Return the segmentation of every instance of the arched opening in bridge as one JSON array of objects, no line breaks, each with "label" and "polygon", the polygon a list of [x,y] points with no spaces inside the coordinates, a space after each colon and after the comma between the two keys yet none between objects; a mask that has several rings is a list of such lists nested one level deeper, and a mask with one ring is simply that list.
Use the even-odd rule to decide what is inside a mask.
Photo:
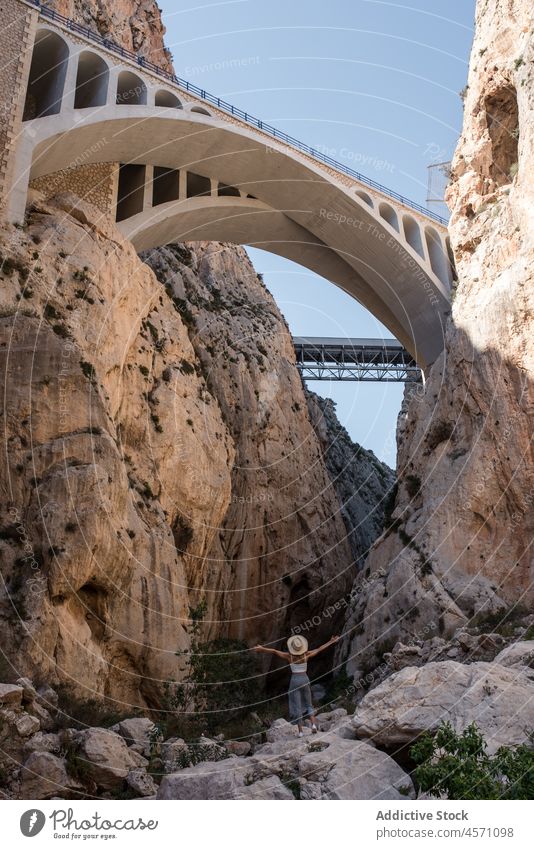
[{"label": "arched opening in bridge", "polygon": [[236,188],[219,182],[218,189],[218,196],[223,197],[241,197],[239,190]]},{"label": "arched opening in bridge", "polygon": [[182,109],[182,104],[178,98],[172,93],[166,90],[160,89],[155,94],[155,107],[173,108]]},{"label": "arched opening in bridge", "polygon": [[193,106],[190,111],[193,113],[201,114],[202,115],[209,116],[212,114],[211,113],[202,107],[198,106]]},{"label": "arched opening in bridge", "polygon": [[202,196],[209,196],[211,193],[211,183],[210,179],[194,173],[192,172],[187,172],[187,198],[190,198]]},{"label": "arched opening in bridge", "polygon": [[425,237],[430,264],[432,269],[438,278],[442,282],[448,285],[450,284],[450,273],[448,260],[443,248],[441,240],[437,232],[434,228],[428,227],[425,230]]},{"label": "arched opening in bridge", "polygon": [[79,55],[78,62],[74,108],[78,109],[92,107],[102,106],[106,104],[109,79],[109,70],[107,64],[99,55],[89,51],[84,51]]},{"label": "arched opening in bridge", "polygon": [[379,204],[379,213],[382,218],[392,227],[399,233],[399,223],[397,214],[393,208],[387,203],[384,202]]},{"label": "arched opening in bridge", "polygon": [[135,74],[129,71],[121,71],[118,77],[116,103],[120,105],[145,105],[147,102],[147,89],[142,79]]},{"label": "arched opening in bridge", "polygon": [[403,227],[406,240],[411,247],[423,258],[425,257],[421,234],[420,228],[416,220],[412,216],[406,215],[403,218]]},{"label": "arched opening in bridge", "polygon": [[502,88],[485,98],[484,104],[486,112],[486,120],[492,148],[489,169],[491,178],[497,186],[505,185],[511,182],[517,170],[518,162],[518,149],[519,127],[517,96],[515,88],[511,85]]},{"label": "arched opening in bridge", "polygon": [[179,199],[179,170],[155,166],[154,168],[153,187],[153,206],[157,206],[161,204],[173,201]]},{"label": "arched opening in bridge", "polygon": [[144,205],[144,200],[146,169],[144,165],[130,164],[120,165],[118,185],[116,221],[121,221],[143,211]]},{"label": "arched opening in bridge", "polygon": [[369,195],[366,193],[362,191],[358,190],[357,192],[356,190],[356,195],[366,203],[369,207],[373,208],[373,202]]},{"label": "arched opening in bridge", "polygon": [[39,30],[36,35],[33,51],[23,116],[24,121],[60,113],[69,56],[69,48],[65,41],[57,34],[46,30]]}]

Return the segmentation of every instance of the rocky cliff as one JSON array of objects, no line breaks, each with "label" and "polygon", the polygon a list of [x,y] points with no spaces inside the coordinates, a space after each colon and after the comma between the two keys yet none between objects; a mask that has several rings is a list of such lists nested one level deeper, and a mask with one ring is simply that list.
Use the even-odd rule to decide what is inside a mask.
[{"label": "rocky cliff", "polygon": [[341,504],[341,512],[346,526],[354,564],[359,570],[363,566],[372,545],[381,533],[385,525],[387,511],[395,484],[395,474],[387,465],[378,460],[374,453],[353,442],[347,431],[340,423],[336,414],[336,403],[306,389],[308,410],[312,424],[317,435],[324,455],[326,467]]},{"label": "rocky cliff", "polygon": [[321,639],[333,625],[320,616],[327,606],[345,596],[352,579],[352,559],[338,497],[324,463],[322,449],[311,425],[288,329],[273,299],[257,275],[242,248],[214,243],[193,243],[186,246],[167,246],[144,257],[164,286],[171,286],[176,296],[187,305],[189,333],[200,366],[231,435],[237,456],[232,471],[232,492],[228,509],[208,554],[201,564],[192,562],[188,579],[198,598],[207,597],[211,632],[221,631],[235,637],[265,641],[279,640],[296,626],[317,615],[322,618],[313,639]]},{"label": "rocky cliff", "polygon": [[[181,675],[174,651],[188,647],[189,608],[206,601],[205,637],[240,637],[250,642],[278,640],[310,619],[317,621],[309,638],[314,642],[329,634],[344,610],[339,604],[334,617],[322,613],[346,595],[353,579],[355,558],[351,552],[340,499],[325,464],[323,449],[311,424],[287,326],[242,248],[218,244],[172,245],[145,257],[155,275],[96,209],[70,193],[46,202],[35,192],[25,228],[9,228],[0,233],[3,417],[7,463],[1,474],[0,546],[5,587],[1,603],[2,643],[15,670],[57,683],[68,683],[88,697],[107,697],[131,705],[157,705],[163,681]],[[370,526],[358,535],[366,545],[379,526],[371,511]],[[382,498],[381,480],[370,493]]]},{"label": "rocky cliff", "polygon": [[452,210],[450,232],[459,278],[446,335],[444,353],[431,369],[423,392],[406,402],[399,421],[398,492],[391,528],[376,544],[367,563],[367,577],[346,627],[351,635],[342,649],[352,671],[359,672],[365,654],[379,659],[399,637],[429,639],[437,634],[448,636],[475,614],[480,618],[500,609],[506,617],[518,616],[522,607],[532,608],[534,580],[532,541],[534,527],[532,434],[534,430],[534,230],[532,222],[534,150],[533,137],[533,5],[519,0],[486,0],[477,4],[476,34],[471,56],[463,130],[454,159],[448,199]]},{"label": "rocky cliff", "polygon": [[123,47],[136,53],[167,71],[173,72],[172,55],[164,43],[165,28],[162,23],[160,9],[154,0],[49,0],[46,5],[63,15],[79,22],[103,37],[111,39]]}]

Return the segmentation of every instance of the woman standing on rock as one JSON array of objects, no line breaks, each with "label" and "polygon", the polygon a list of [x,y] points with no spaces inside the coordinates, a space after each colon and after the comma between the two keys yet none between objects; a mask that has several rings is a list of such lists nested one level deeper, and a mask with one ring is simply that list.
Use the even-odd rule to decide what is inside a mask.
[{"label": "woman standing on rock", "polygon": [[326,643],[316,649],[309,651],[307,638],[299,635],[292,635],[287,642],[288,652],[268,648],[258,644],[253,650],[257,652],[273,654],[287,661],[291,669],[291,678],[288,691],[290,722],[298,725],[299,738],[303,736],[303,723],[305,718],[310,719],[312,732],[317,733],[317,727],[312,703],[310,683],[307,673],[307,662],[312,658],[338,641],[340,636],[334,636]]}]

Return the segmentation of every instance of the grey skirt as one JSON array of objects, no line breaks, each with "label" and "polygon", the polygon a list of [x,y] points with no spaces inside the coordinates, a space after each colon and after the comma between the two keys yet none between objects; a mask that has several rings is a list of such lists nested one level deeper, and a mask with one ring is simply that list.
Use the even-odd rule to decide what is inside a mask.
[{"label": "grey skirt", "polygon": [[292,673],[288,692],[290,720],[292,724],[299,724],[307,717],[313,715],[313,710],[310,685],[309,679],[306,673]]}]

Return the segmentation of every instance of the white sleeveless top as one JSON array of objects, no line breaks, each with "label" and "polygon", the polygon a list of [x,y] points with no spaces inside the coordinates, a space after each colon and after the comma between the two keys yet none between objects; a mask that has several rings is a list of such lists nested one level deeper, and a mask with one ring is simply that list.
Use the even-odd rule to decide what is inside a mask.
[{"label": "white sleeveless top", "polygon": [[307,661],[298,663],[290,662],[291,673],[305,673],[307,670]]}]

